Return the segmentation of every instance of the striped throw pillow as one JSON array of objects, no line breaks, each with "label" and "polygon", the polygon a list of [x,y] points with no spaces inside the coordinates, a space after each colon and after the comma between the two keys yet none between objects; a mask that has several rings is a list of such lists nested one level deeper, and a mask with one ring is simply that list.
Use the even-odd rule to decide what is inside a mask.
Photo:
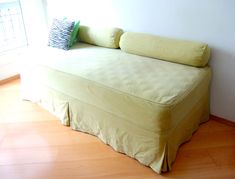
[{"label": "striped throw pillow", "polygon": [[69,50],[70,46],[70,44],[71,34],[72,34],[75,22],[71,21],[63,20],[54,19],[52,23],[51,28],[49,34],[48,46],[49,46],[61,49],[68,50]]}]

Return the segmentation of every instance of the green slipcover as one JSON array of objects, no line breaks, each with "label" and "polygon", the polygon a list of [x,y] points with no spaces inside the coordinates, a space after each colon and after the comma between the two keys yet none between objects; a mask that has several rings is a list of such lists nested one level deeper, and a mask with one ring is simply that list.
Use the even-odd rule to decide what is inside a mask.
[{"label": "green slipcover", "polygon": [[105,27],[97,27],[81,26],[79,30],[79,37],[78,37],[81,42],[89,43],[90,44],[104,47],[111,48],[119,48],[119,44],[120,38],[123,32],[123,30],[119,28]]},{"label": "green slipcover", "polygon": [[97,136],[105,143],[113,147],[116,151],[124,153],[136,159],[141,163],[152,168],[154,171],[158,172],[170,170],[180,144],[190,139],[193,132],[197,129],[199,124],[207,120],[209,112],[208,107],[208,92],[211,72],[209,67],[199,68],[139,56],[125,53],[119,49],[111,49],[79,43],[73,50],[65,51],[50,48],[40,49],[40,53],[33,52],[25,58],[25,65],[22,65],[21,73],[22,85],[22,98],[34,101],[38,103],[59,117],[64,125],[70,125],[73,129],[89,133]]},{"label": "green slipcover", "polygon": [[147,34],[130,32],[126,32],[121,36],[120,43],[120,47],[123,51],[134,54],[155,58],[182,64],[194,66],[198,67],[202,67],[207,66],[210,55],[210,50],[207,44],[199,42],[182,40],[178,39],[169,38],[158,36]]}]

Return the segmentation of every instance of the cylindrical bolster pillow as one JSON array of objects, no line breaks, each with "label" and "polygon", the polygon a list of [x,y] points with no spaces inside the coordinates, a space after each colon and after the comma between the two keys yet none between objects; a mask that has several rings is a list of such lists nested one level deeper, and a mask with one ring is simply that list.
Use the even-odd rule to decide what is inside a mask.
[{"label": "cylindrical bolster pillow", "polygon": [[120,45],[121,50],[130,53],[143,56],[155,58],[173,62],[183,64],[199,67],[203,67],[203,66],[207,65],[209,58],[210,54],[210,50],[207,44],[202,43],[175,39],[146,34],[129,32],[126,32],[121,36]]},{"label": "cylindrical bolster pillow", "polygon": [[98,28],[85,26],[81,26],[79,30],[79,35],[78,37],[81,42],[89,43],[90,44],[104,47],[113,48],[119,48],[120,35],[121,36],[123,32],[123,30],[119,28]]}]

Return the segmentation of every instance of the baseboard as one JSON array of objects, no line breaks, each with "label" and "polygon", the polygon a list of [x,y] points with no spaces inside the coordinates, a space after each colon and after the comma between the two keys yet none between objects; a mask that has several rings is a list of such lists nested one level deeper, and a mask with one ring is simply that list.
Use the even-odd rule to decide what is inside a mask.
[{"label": "baseboard", "polygon": [[20,79],[20,75],[18,74],[16,75],[15,75],[6,79],[2,80],[0,80],[0,85],[2,85],[6,83],[10,82],[17,79]]},{"label": "baseboard", "polygon": [[231,121],[228,120],[223,118],[212,115],[210,115],[210,119],[215,120],[216,121],[230,126],[235,127],[235,122]]}]

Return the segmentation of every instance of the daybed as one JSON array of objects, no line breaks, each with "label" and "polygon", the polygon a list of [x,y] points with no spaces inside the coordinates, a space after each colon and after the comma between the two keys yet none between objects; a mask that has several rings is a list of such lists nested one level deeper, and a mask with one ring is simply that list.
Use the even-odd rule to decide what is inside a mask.
[{"label": "daybed", "polygon": [[209,49],[206,44],[154,36],[146,34],[127,32],[123,34],[120,29],[112,28],[102,32],[81,26],[79,33],[80,42],[67,51],[49,47],[38,49],[27,54],[22,65],[21,78],[22,98],[36,102],[57,116],[64,125],[70,125],[72,129],[85,132],[96,136],[115,150],[134,158],[144,165],[149,166],[158,173],[170,170],[178,149],[180,145],[191,138],[192,134],[198,127],[200,123],[207,121],[209,112],[208,95],[211,72],[208,66]]}]

